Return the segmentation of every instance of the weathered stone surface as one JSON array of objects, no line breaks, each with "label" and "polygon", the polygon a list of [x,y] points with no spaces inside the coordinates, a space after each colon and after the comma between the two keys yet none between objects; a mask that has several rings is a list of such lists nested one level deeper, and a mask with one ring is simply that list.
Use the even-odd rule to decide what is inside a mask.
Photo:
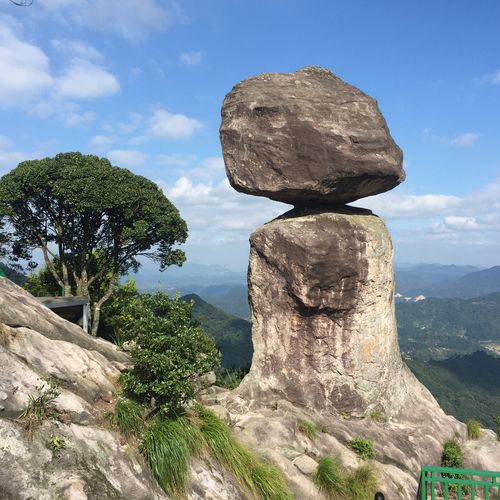
[{"label": "weathered stone surface", "polygon": [[[249,274],[249,295],[252,311],[254,354],[250,374],[245,378],[239,392],[252,398],[283,399],[323,412],[346,413],[362,417],[369,408],[380,407],[387,416],[397,414],[420,386],[401,359],[397,339],[393,296],[392,243],[382,220],[368,211],[359,209],[323,209],[295,209],[256,230],[252,235]],[[432,398],[427,392],[424,397]]]},{"label": "weathered stone surface", "polygon": [[312,475],[316,471],[318,464],[315,460],[308,456],[303,454],[294,459],[292,463],[304,474],[308,475]]},{"label": "weathered stone surface", "polygon": [[[439,465],[444,442],[450,439],[464,440],[466,435],[465,426],[452,417],[446,416],[434,401],[426,399],[424,394],[416,391],[414,400],[410,400],[407,408],[398,415],[385,422],[375,422],[367,418],[350,418],[346,415],[320,415],[316,412],[283,400],[276,400],[276,405],[264,405],[260,400],[247,400],[245,406],[238,412],[233,400],[242,398],[233,391],[220,394],[220,404],[228,409],[236,437],[248,447],[280,468],[297,499],[314,500],[325,498],[317,489],[311,476],[307,474],[297,474],[297,459],[305,455],[315,461],[325,456],[334,457],[346,471],[353,472],[362,462],[351,449],[349,443],[355,436],[363,436],[372,439],[376,454],[373,462],[379,478],[379,486],[388,499],[415,500],[421,464]],[[313,422],[318,430],[318,436],[311,440],[297,429],[297,422],[304,419]]]},{"label": "weathered stone surface", "polygon": [[230,183],[236,190],[296,205],[317,204],[341,204],[389,190],[404,180],[401,151],[392,138],[374,99],[343,81],[328,70],[317,67],[306,67],[294,73],[284,74],[272,73],[260,75],[241,82],[232,89],[224,100],[220,133],[226,170]]}]

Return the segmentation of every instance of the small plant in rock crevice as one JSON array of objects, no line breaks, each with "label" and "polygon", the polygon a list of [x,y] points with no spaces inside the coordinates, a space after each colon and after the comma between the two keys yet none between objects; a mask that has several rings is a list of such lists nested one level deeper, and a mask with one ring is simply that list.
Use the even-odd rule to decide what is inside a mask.
[{"label": "small plant in rock crevice", "polygon": [[351,440],[350,445],[351,449],[356,453],[358,457],[364,460],[374,458],[375,454],[373,443],[370,439],[361,436],[357,436]]},{"label": "small plant in rock crevice", "polygon": [[59,386],[54,380],[48,381],[48,385],[44,384],[35,387],[37,395],[30,394],[28,397],[29,401],[27,406],[17,418],[18,421],[21,422],[31,438],[36,430],[42,425],[43,421],[55,415],[56,411],[55,412],[54,402],[60,394]]},{"label": "small plant in rock crevice", "polygon": [[297,423],[297,429],[311,440],[313,440],[317,438],[318,434],[317,428],[316,428],[315,424],[309,421],[300,419]]},{"label": "small plant in rock crevice", "polygon": [[55,434],[51,434],[49,439],[49,443],[48,443],[50,448],[55,455],[58,455],[62,450],[66,449],[67,445],[67,443],[65,439],[60,436]]}]

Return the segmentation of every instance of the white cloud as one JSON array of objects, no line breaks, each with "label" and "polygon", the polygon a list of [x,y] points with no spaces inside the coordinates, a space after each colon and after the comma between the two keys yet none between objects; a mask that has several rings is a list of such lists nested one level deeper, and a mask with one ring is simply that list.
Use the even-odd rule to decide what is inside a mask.
[{"label": "white cloud", "polygon": [[203,58],[203,52],[199,51],[191,51],[189,52],[185,52],[181,53],[180,58],[181,63],[186,66],[191,67],[200,64]]},{"label": "white cloud", "polygon": [[475,146],[477,142],[480,137],[480,134],[476,132],[466,132],[458,134],[454,136],[446,136],[435,134],[429,127],[423,130],[424,138],[429,139],[432,141],[448,145],[460,147],[465,148],[470,148]]},{"label": "white cloud", "polygon": [[500,84],[500,69],[497,69],[494,73],[487,75],[480,79],[478,80],[481,81],[486,82],[491,84],[492,85],[496,85]]},{"label": "white cloud", "polygon": [[415,195],[405,195],[389,192],[383,194],[362,199],[352,204],[355,206],[368,208],[388,219],[417,218],[423,218],[446,212],[456,207],[460,206],[462,202],[461,198],[450,195],[433,194]]},{"label": "white cloud", "polygon": [[54,39],[50,41],[52,47],[59,52],[73,54],[73,55],[86,60],[99,60],[104,58],[103,54],[95,48],[84,41],[80,40],[64,39]]},{"label": "white cloud", "polygon": [[9,149],[15,144],[13,144],[12,140],[5,136],[0,136],[0,149]]},{"label": "white cloud", "polygon": [[38,4],[51,14],[52,18],[64,24],[75,25],[119,35],[130,41],[142,41],[150,35],[167,29],[177,20],[182,17],[175,3],[168,9],[157,0],[114,0],[37,0]]},{"label": "white cloud", "polygon": [[74,99],[88,99],[102,97],[112,95],[116,93],[120,90],[120,86],[116,78],[110,73],[103,68],[89,61],[81,59],[75,58],[64,71],[62,75],[57,81],[55,87],[56,93],[58,97]]},{"label": "white cloud", "polygon": [[126,134],[129,134],[137,130],[143,121],[143,117],[140,113],[134,112],[128,112],[128,121],[120,123],[119,127],[122,132]]},{"label": "white cloud", "polygon": [[102,135],[95,135],[90,139],[89,143],[89,147],[93,150],[99,152],[109,148],[115,143],[116,139],[115,137]]},{"label": "white cloud", "polygon": [[237,192],[231,188],[227,179],[217,183],[211,182],[196,182],[186,176],[182,176],[173,184],[166,184],[160,181],[156,181],[163,189],[167,197],[179,208],[181,215],[187,222],[190,229],[189,244],[224,244],[247,241],[250,233],[257,227],[290,209],[288,205],[276,202],[260,197],[249,196]]},{"label": "white cloud", "polygon": [[144,165],[148,157],[147,155],[139,151],[131,150],[113,150],[108,152],[106,156],[114,164],[121,167],[128,168],[140,167]]},{"label": "white cloud", "polygon": [[92,111],[81,111],[78,109],[72,109],[74,110],[69,110],[65,113],[61,113],[60,116],[66,128],[70,128],[85,125],[93,122],[97,119],[97,115]]},{"label": "white cloud", "polygon": [[151,119],[149,133],[153,136],[170,139],[189,139],[198,131],[202,129],[202,124],[197,120],[182,114],[174,114],[162,109],[160,109],[154,113]]},{"label": "white cloud", "polygon": [[37,159],[41,158],[45,155],[40,151],[24,152],[26,151],[7,151],[0,149],[0,176],[6,173],[17,166],[20,162],[33,159]]},{"label": "white cloud", "polygon": [[37,97],[44,91],[53,85],[53,79],[51,75],[49,60],[46,55],[39,47],[23,41],[14,33],[11,25],[3,19],[0,23],[0,106],[8,107],[25,103],[26,101]]},{"label": "white cloud", "polygon": [[476,143],[480,136],[480,134],[475,133],[471,132],[468,132],[457,135],[449,140],[450,144],[461,147],[468,148],[475,146]]}]

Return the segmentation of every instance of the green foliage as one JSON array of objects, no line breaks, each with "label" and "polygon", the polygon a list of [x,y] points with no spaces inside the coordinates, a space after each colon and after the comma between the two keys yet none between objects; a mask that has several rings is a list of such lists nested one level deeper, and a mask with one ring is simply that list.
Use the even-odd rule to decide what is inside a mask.
[{"label": "green foliage", "polygon": [[50,380],[47,385],[43,384],[35,387],[36,395],[29,394],[28,399],[29,397],[28,405],[18,417],[17,420],[21,422],[27,431],[29,436],[32,437],[34,433],[47,418],[51,417],[54,413],[54,401],[60,394],[59,387],[54,381]]},{"label": "green foliage", "polygon": [[98,332],[99,336],[112,341],[121,348],[126,338],[126,333],[123,331],[122,318],[128,308],[133,300],[138,298],[139,294],[136,283],[131,277],[124,283],[118,285],[109,300],[103,306],[101,310],[101,319]]},{"label": "green foliage", "polygon": [[500,359],[489,355],[482,351],[441,361],[432,361],[406,360],[407,364],[419,379],[434,395],[445,412],[454,416],[462,422],[472,419],[482,422],[486,428],[493,428],[495,424],[491,415],[500,415],[500,384],[496,381],[500,380]]},{"label": "green foliage", "polygon": [[[444,445],[441,460],[441,467],[458,468],[463,468],[463,464],[464,458],[462,449],[458,441],[454,440],[448,440]],[[464,476],[460,474],[448,473],[442,473],[443,477],[447,477],[451,478],[462,479]],[[457,491],[458,487],[457,484],[450,484],[449,487],[450,491]]]},{"label": "green foliage", "polygon": [[[77,294],[88,296],[91,283],[99,277],[105,284],[106,292],[100,296],[94,308],[95,334],[97,327],[100,306],[112,292],[118,276],[138,267],[137,255],[145,256],[157,261],[161,270],[173,264],[181,264],[185,259],[184,253],[174,247],[187,239],[187,227],[177,210],[154,183],[125,169],[113,167],[107,159],[76,153],[61,153],[52,158],[22,162],[14,169],[0,179],[0,220],[12,229],[8,239],[13,260],[30,259],[35,249],[41,249],[49,270],[57,275],[57,283],[68,291],[71,285],[68,277],[75,277]],[[60,274],[51,263],[51,254],[56,248],[61,270]]]},{"label": "green foliage", "polygon": [[194,325],[191,315],[192,305],[176,297],[172,299],[162,291],[151,294],[142,294],[132,301],[120,317],[119,326],[129,339],[134,339],[131,355],[134,365],[132,369],[122,374],[121,379],[125,394],[142,403],[149,404],[154,403],[163,414],[181,414],[183,406],[195,396],[195,378],[211,370],[219,363],[220,355],[213,340],[206,335],[201,328]]},{"label": "green foliage", "polygon": [[347,485],[346,474],[341,468],[337,461],[336,461],[330,457],[324,457],[319,460],[317,469],[315,472],[313,477],[314,481],[322,493],[330,500],[341,500],[346,498],[347,492]]},{"label": "green foliage", "polygon": [[279,471],[271,465],[260,462],[247,450],[235,440],[226,424],[212,412],[198,405],[195,410],[201,422],[200,429],[213,456],[225,467],[234,474],[242,486],[262,500],[289,500],[293,498]]},{"label": "green foliage", "polygon": [[183,300],[194,302],[193,311],[193,316],[208,335],[214,338],[222,355],[221,363],[225,368],[236,367],[244,369],[250,366],[252,358],[253,350],[251,335],[251,323],[245,320],[226,313],[222,310],[209,304],[195,294],[190,294],[182,297]]},{"label": "green foliage", "polygon": [[346,473],[335,460],[330,457],[324,457],[319,460],[318,467],[313,478],[320,491],[330,500],[372,500],[377,489],[378,483],[376,472],[374,468],[371,464],[364,464],[351,474]]},{"label": "green foliage", "polygon": [[232,390],[239,386],[244,376],[248,373],[248,369],[244,368],[236,368],[234,367],[226,368],[222,366],[218,366],[215,371],[217,379],[216,381],[216,385]]},{"label": "green foliage", "polygon": [[49,440],[49,446],[52,451],[56,455],[67,447],[67,443],[65,439],[55,434],[51,434]]},{"label": "green foliage", "polygon": [[353,450],[358,456],[360,458],[364,460],[374,458],[375,454],[373,446],[373,442],[369,439],[361,436],[357,436],[351,440],[350,445]]},{"label": "green foliage", "polygon": [[176,497],[185,495],[188,484],[190,457],[199,453],[203,447],[203,436],[197,427],[186,418],[182,417],[174,420],[166,419],[155,419],[154,423],[146,432],[141,446],[141,450],[147,461],[155,477],[164,491],[168,494]]},{"label": "green foliage", "polygon": [[496,430],[497,440],[499,440],[500,442],[500,416],[492,416],[492,419],[496,426]]},{"label": "green foliage", "polygon": [[61,288],[52,275],[46,267],[42,267],[38,272],[31,273],[27,278],[23,286],[26,290],[36,297],[41,297],[56,296],[60,295]]},{"label": "green foliage", "polygon": [[144,429],[145,421],[144,423],[145,407],[132,400],[120,397],[117,401],[113,412],[109,413],[107,417],[111,425],[119,430],[123,435],[127,436],[134,435],[139,436]]},{"label": "green foliage", "polygon": [[469,439],[478,439],[481,437],[482,433],[482,429],[481,424],[479,421],[475,420],[469,420],[466,425],[467,425],[467,432]]},{"label": "green foliage", "polygon": [[431,298],[417,302],[398,303],[396,307],[399,339],[401,349],[404,355],[423,360],[434,359],[444,359],[456,355],[462,355],[482,349],[484,342],[500,344],[500,292],[469,299],[437,299]]},{"label": "green foliage", "polygon": [[351,500],[371,500],[373,499],[378,487],[378,482],[376,472],[372,464],[363,464],[352,474],[347,479],[347,487],[349,494]]},{"label": "green foliage", "polygon": [[[15,266],[10,266],[4,263],[0,263],[0,276],[4,276],[6,277],[18,285],[22,286],[26,280],[26,275],[21,272],[19,267]],[[1,257],[1,251],[0,254]]]},{"label": "green foliage", "polygon": [[313,440],[317,438],[318,432],[316,427],[313,423],[306,420],[299,419],[297,423],[297,429],[311,440]]},{"label": "green foliage", "polygon": [[454,440],[448,440],[444,445],[441,462],[441,466],[445,467],[456,468],[463,468],[463,453],[460,445],[458,441]]}]

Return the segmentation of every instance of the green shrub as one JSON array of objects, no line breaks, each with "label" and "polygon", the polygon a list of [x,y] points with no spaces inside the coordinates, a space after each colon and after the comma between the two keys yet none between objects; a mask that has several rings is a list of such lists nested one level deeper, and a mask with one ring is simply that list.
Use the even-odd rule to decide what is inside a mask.
[{"label": "green shrub", "polygon": [[[463,468],[463,452],[459,443],[455,440],[448,440],[444,445],[441,461],[441,467],[458,468]],[[460,474],[448,473],[443,473],[442,476],[445,477],[458,479],[462,479],[464,476]],[[449,483],[449,491],[454,492],[458,490],[458,484]],[[464,493],[466,492],[464,489]]]},{"label": "green shrub", "polygon": [[318,433],[316,426],[311,422],[304,420],[300,419],[302,420],[298,420],[297,425],[298,430],[305,435],[311,440],[313,440],[317,437]]},{"label": "green shrub", "polygon": [[292,495],[282,477],[281,473],[274,466],[258,461],[251,453],[235,440],[226,424],[212,412],[199,405],[194,408],[196,413],[201,422],[200,429],[211,453],[221,465],[234,474],[241,485],[254,495],[263,500],[292,500]]},{"label": "green shrub", "polygon": [[347,489],[352,500],[372,500],[378,488],[378,484],[376,472],[374,468],[371,464],[363,464],[352,474],[347,479]]},{"label": "green shrub", "polygon": [[455,440],[449,440],[444,445],[441,462],[441,466],[445,467],[456,468],[463,468],[463,453],[460,444]]},{"label": "green shrub", "polygon": [[196,388],[195,379],[214,368],[220,362],[220,355],[213,340],[206,335],[201,328],[195,326],[192,317],[192,305],[176,297],[172,299],[162,292],[151,294],[143,294],[131,301],[129,307],[122,313],[119,327],[126,335],[127,339],[134,339],[131,355],[134,365],[131,370],[122,374],[121,381],[125,394],[138,401],[148,405],[152,403],[165,415],[176,415],[181,414],[186,403],[194,397]]},{"label": "green shrub", "polygon": [[35,388],[37,395],[30,394],[28,397],[28,405],[18,417],[17,420],[21,422],[27,431],[29,436],[32,437],[37,428],[42,424],[44,420],[54,415],[55,411],[54,404],[55,399],[60,395],[60,391],[58,385],[55,381],[50,380],[47,385],[36,386]]},{"label": "green shrub", "polygon": [[119,398],[117,401],[113,412],[108,414],[108,418],[111,424],[119,430],[123,435],[127,436],[134,435],[138,436],[143,431],[145,423],[144,422],[145,408],[138,403],[127,398]]},{"label": "green shrub", "polygon": [[466,425],[467,425],[467,434],[470,440],[471,439],[478,439],[481,437],[482,433],[481,423],[479,421],[475,420],[469,420]]},{"label": "green shrub", "polygon": [[350,445],[353,450],[358,456],[360,458],[364,460],[374,458],[375,454],[373,446],[373,442],[368,438],[357,436],[351,440]]},{"label": "green shrub", "polygon": [[345,475],[338,463],[330,457],[324,457],[319,460],[318,466],[314,474],[313,479],[320,490],[329,500],[337,500],[344,499],[347,493],[347,483]]}]

